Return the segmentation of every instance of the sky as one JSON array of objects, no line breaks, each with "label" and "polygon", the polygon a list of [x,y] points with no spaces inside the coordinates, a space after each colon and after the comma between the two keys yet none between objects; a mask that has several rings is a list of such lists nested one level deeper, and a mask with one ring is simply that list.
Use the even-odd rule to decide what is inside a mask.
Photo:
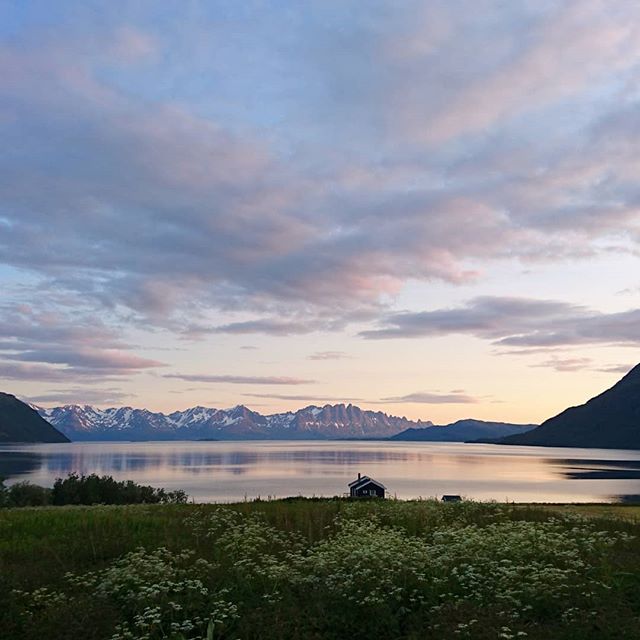
[{"label": "sky", "polygon": [[534,1],[462,0],[172,1],[0,0],[0,389],[46,406],[74,403],[170,411],[200,405],[224,408],[242,403],[265,414],[335,401],[440,423],[467,417],[518,422],[538,422],[613,385],[640,357],[640,4],[624,0]]}]

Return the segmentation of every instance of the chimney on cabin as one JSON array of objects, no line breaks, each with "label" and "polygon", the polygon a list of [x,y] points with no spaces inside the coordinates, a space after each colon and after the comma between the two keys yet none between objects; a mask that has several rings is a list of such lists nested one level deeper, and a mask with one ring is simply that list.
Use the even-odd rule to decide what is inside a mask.
[{"label": "chimney on cabin", "polygon": [[361,478],[361,473],[358,473],[358,480],[362,479]]}]

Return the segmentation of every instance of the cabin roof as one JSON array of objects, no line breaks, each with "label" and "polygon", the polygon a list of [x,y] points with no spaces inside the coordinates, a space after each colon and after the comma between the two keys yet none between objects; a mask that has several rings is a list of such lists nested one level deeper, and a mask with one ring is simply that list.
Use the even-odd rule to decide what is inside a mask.
[{"label": "cabin roof", "polygon": [[352,482],[347,485],[351,488],[358,488],[366,484],[371,483],[385,490],[387,489],[383,484],[373,479],[368,476],[362,476],[362,477]]}]

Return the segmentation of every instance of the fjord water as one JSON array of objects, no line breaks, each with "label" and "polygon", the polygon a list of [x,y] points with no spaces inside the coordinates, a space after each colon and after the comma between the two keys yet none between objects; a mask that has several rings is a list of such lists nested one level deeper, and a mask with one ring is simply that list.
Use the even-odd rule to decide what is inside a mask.
[{"label": "fjord water", "polygon": [[197,502],[223,502],[267,497],[343,495],[348,489],[346,485],[360,473],[372,476],[387,486],[390,495],[403,499],[437,497],[443,494],[459,494],[472,499],[525,502],[588,502],[632,499],[640,494],[640,451],[558,448],[452,443],[240,441],[232,442],[182,442],[18,444],[0,446],[0,474],[9,483],[24,480],[50,487],[56,478],[72,472],[105,474],[168,489],[182,488]]}]

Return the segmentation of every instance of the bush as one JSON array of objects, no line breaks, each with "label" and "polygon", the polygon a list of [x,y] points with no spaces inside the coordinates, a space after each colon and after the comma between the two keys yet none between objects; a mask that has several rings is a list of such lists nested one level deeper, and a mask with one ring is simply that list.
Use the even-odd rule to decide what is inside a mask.
[{"label": "bush", "polygon": [[53,505],[132,504],[181,504],[186,503],[188,496],[183,490],[168,492],[161,488],[140,485],[130,480],[117,482],[112,476],[100,476],[93,474],[86,476],[73,473],[64,479],[59,478],[55,481],[52,492],[52,501]]},{"label": "bush", "polygon": [[73,473],[64,479],[58,478],[55,482],[52,490],[27,482],[19,482],[9,487],[4,486],[4,479],[0,478],[0,507],[15,507],[57,505],[88,505],[99,504],[118,505],[141,504],[185,504],[189,496],[182,490],[170,491],[160,488],[140,485],[130,480],[117,482],[112,476],[100,476],[93,474],[86,476]]},{"label": "bush", "polygon": [[0,507],[10,507],[43,506],[51,503],[51,490],[25,481],[17,483],[9,487],[5,486],[3,478],[0,478]]},{"label": "bush", "polygon": [[6,489],[6,506],[13,507],[38,506],[44,506],[51,503],[51,489],[45,488],[25,481],[17,483]]}]

